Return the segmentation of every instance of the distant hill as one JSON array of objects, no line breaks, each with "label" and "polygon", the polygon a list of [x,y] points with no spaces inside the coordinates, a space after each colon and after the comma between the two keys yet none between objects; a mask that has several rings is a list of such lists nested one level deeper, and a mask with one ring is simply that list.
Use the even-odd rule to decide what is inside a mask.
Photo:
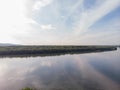
[{"label": "distant hill", "polygon": [[17,46],[19,44],[15,44],[7,43],[0,43],[0,46]]}]

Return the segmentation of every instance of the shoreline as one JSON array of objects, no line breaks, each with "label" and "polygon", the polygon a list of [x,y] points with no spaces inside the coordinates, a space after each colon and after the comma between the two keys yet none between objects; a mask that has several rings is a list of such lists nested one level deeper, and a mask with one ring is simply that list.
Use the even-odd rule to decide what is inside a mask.
[{"label": "shoreline", "polygon": [[110,51],[117,50],[117,47],[115,46],[0,46],[0,57],[27,57],[34,56],[32,57],[37,56],[54,56],[58,55],[73,54],[81,54],[88,53],[99,52]]}]

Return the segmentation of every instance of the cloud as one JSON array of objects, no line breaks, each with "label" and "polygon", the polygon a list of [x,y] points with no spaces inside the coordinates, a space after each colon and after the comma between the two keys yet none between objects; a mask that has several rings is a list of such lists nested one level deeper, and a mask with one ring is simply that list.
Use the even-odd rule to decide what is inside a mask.
[{"label": "cloud", "polygon": [[[0,1],[0,40],[1,42],[14,43],[21,43],[22,41],[18,39],[18,37],[20,38],[24,37],[22,38],[26,39],[30,38],[25,36],[29,36],[30,32],[34,30],[35,28],[31,25],[35,25],[37,26],[42,29],[54,29],[56,28],[51,25],[52,24],[46,25],[42,25],[39,27],[39,24],[33,19],[32,15],[35,11],[30,10],[34,8],[34,6],[37,7],[37,10],[41,8],[46,6],[52,2],[52,0],[37,0],[36,2],[31,0],[17,0],[19,1],[13,0],[4,0]],[[39,4],[41,1],[41,5]]]},{"label": "cloud", "polygon": [[[47,7],[47,9],[43,9],[41,13],[45,13],[45,15],[40,13],[39,16],[41,17],[41,21],[40,25],[36,25],[37,28],[33,28],[29,34],[28,38],[26,34],[26,38],[28,39],[24,40],[19,38],[18,39],[29,44],[35,43],[36,44],[61,44],[59,45],[68,44],[74,44],[78,45],[83,44],[93,44],[102,43],[107,44],[111,42],[110,37],[110,35],[114,35],[113,36],[111,39],[115,41],[114,43],[117,41],[113,39],[119,38],[117,34],[115,38],[114,36],[118,33],[114,32],[114,28],[118,28],[120,27],[116,27],[110,24],[112,26],[110,27],[108,26],[100,28],[101,29],[95,28],[99,31],[101,31],[102,32],[94,33],[93,33],[90,27],[92,26],[98,21],[105,16],[111,12],[119,6],[119,0],[110,0],[112,1],[107,0],[100,2],[99,1],[91,8],[85,10],[83,4],[84,0],[79,0],[81,1],[77,2],[70,7],[72,8],[67,8],[70,6],[66,6],[58,5],[57,7],[55,3],[53,3],[51,7]],[[77,18],[74,23],[74,26],[72,27],[69,24],[69,22],[67,22],[68,26],[68,28],[64,22],[70,18],[75,19],[72,17],[76,17]],[[51,15],[51,12],[56,14],[58,18],[57,19],[59,20],[61,16],[61,15],[65,16],[64,19],[59,22],[56,21],[56,18],[55,18],[49,15]],[[42,24],[42,20],[45,19],[46,22],[51,22],[54,24]],[[65,8],[65,11],[68,10],[68,12],[64,13],[63,12],[63,8]],[[108,29],[111,30],[111,31],[104,32],[105,28],[107,31]],[[107,39],[105,40],[104,41],[104,36],[107,35]],[[71,31],[66,30],[69,28],[73,28]],[[74,14],[75,12],[79,12],[79,14]],[[118,21],[115,21],[117,26]],[[57,27],[55,26],[56,24],[57,26]],[[54,5],[55,7],[52,6]],[[40,10],[43,8],[39,9]],[[57,4],[59,4],[58,2]],[[62,10],[62,14],[61,13]],[[50,18],[52,17],[52,19]],[[55,19],[55,23],[54,21]],[[34,41],[33,39],[34,37]],[[76,16],[73,16],[74,15]],[[107,23],[106,24],[107,26]],[[54,30],[51,30],[52,29]],[[113,33],[115,34],[112,34]],[[30,41],[32,42],[29,42]],[[100,42],[97,42],[98,41]]]},{"label": "cloud", "polygon": [[33,10],[39,10],[44,7],[50,4],[53,0],[37,0],[33,6]]},{"label": "cloud", "polygon": [[77,23],[76,27],[75,28],[75,33],[79,34],[85,32],[93,25],[99,20],[103,17],[109,13],[113,10],[117,8],[120,4],[120,0],[105,0],[103,3],[98,6],[93,6],[96,7],[91,9],[85,10],[82,11],[78,22]]},{"label": "cloud", "polygon": [[[106,44],[111,45],[109,44],[114,45],[112,44],[117,45],[119,45],[120,43],[120,38],[119,40],[120,36],[119,34],[120,32],[120,19],[118,18],[114,18],[116,19],[113,19],[108,22],[104,23],[106,25],[101,25],[100,27],[92,29],[91,31],[89,28],[89,34],[88,32],[83,34],[74,36],[73,39],[74,37],[74,42],[77,44],[79,45],[80,44],[85,45],[90,44],[88,45],[93,45],[94,43],[94,45],[98,44],[99,45],[101,44],[108,45]],[[75,42],[80,42],[78,43]]]},{"label": "cloud", "polygon": [[43,30],[51,30],[56,29],[53,25],[49,24],[47,25],[40,25],[40,28]]},{"label": "cloud", "polygon": [[15,43],[16,41],[14,37],[14,36],[18,35],[17,36],[23,35],[29,31],[30,27],[30,25],[28,24],[33,23],[35,22],[30,18],[26,16],[26,2],[29,0],[17,0],[19,1],[13,0],[3,0],[1,1],[0,2],[0,41],[3,42],[11,42]]},{"label": "cloud", "polygon": [[[68,16],[67,14],[65,21],[64,19],[64,23],[67,19],[69,19],[70,16],[71,18],[72,14],[73,14],[78,10],[76,9],[81,8],[82,11],[83,7],[84,0],[78,0],[73,6],[69,6],[70,8]],[[63,18],[65,17],[63,16],[62,16]],[[79,10],[79,12],[80,12],[80,11]]]},{"label": "cloud", "polygon": [[[105,25],[100,27],[96,27],[95,25],[97,21],[101,20],[104,16],[106,16],[115,9],[120,6],[120,1],[118,0],[95,0],[95,4],[92,5],[92,8],[86,8],[85,1],[86,0],[17,0],[19,1],[13,0],[2,0],[0,3],[0,41],[3,42],[11,43],[32,44],[62,44],[60,45],[67,44],[79,44],[86,43],[88,38],[93,44],[94,41],[97,42],[97,40],[101,38],[104,33],[104,31],[108,30],[105,34],[105,35],[112,35],[113,31],[114,33],[114,36],[112,40],[116,41],[115,40],[115,36],[118,37],[117,30],[115,33],[113,29],[119,30],[120,28],[118,23],[120,22],[116,21],[114,26],[112,23],[110,23],[111,27],[108,25],[108,21],[106,21]],[[100,35],[94,33],[95,29],[99,31]],[[106,39],[107,42],[110,42],[110,39]],[[96,41],[92,38],[98,38]]]},{"label": "cloud", "polygon": [[119,41],[120,43],[119,37],[120,39],[120,36],[116,34],[120,33],[120,32],[114,31],[116,32],[104,32],[93,34],[89,34],[88,36],[88,34],[83,37],[79,40],[82,45],[119,45],[120,44]]}]

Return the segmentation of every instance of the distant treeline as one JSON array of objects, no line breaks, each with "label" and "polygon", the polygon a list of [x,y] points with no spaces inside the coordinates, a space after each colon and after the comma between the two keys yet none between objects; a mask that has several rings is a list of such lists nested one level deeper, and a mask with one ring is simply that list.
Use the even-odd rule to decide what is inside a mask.
[{"label": "distant treeline", "polygon": [[43,55],[47,54],[45,55],[56,54],[65,54],[74,53],[78,53],[93,52],[97,52],[106,51],[115,50],[118,48],[115,46],[0,46],[0,56],[7,55],[30,55],[34,54],[39,55]]}]

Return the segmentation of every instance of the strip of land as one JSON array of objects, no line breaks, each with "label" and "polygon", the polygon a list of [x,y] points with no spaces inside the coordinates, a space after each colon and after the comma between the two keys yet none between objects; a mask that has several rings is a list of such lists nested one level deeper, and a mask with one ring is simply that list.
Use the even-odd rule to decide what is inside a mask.
[{"label": "strip of land", "polygon": [[108,51],[115,50],[118,48],[115,46],[0,46],[0,57],[9,56],[49,56],[58,55],[69,54],[73,54],[86,53],[95,52],[99,52]]}]

